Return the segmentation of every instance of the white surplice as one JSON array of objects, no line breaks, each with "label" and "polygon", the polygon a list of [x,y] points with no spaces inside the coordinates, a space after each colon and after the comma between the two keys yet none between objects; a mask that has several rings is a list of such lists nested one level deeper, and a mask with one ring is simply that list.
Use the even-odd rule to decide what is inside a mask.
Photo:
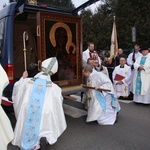
[{"label": "white surplice", "polygon": [[[134,63],[132,59],[133,55],[133,52],[129,54],[127,60],[127,64],[131,67]],[[136,52],[138,53],[135,53],[135,60],[139,57],[143,56],[142,55],[140,52]],[[134,70],[135,69],[131,70],[131,81],[133,81],[134,74]],[[133,82],[131,82],[130,87],[130,91],[133,92]]]},{"label": "white surplice", "polygon": [[[63,102],[63,98],[61,92],[61,88],[56,85],[57,84],[52,83],[52,85],[47,85],[46,93],[43,106],[41,122],[39,122],[40,126],[39,134],[38,138],[38,142],[36,146],[37,149],[39,146],[39,141],[41,137],[46,137],[47,140],[49,144],[54,144],[57,140],[58,137],[63,133],[66,128],[66,122],[62,104]],[[26,78],[26,79],[21,78],[18,82],[16,82],[14,86],[12,100],[13,98],[14,104],[14,109],[17,121],[14,133],[14,139],[12,143],[14,145],[21,147],[22,140],[23,136],[23,132],[25,127],[27,113],[28,111],[28,103],[29,103],[32,90],[33,86],[33,82],[30,78]],[[41,76],[37,75],[42,79],[46,77],[39,75]],[[45,80],[50,81],[50,77]]]},{"label": "white surplice", "polygon": [[[129,54],[127,60],[127,64],[130,66],[132,66],[134,63],[132,59],[133,56],[133,52]],[[139,51],[138,53],[135,53],[135,60],[139,57],[143,56],[142,55]]]},{"label": "white surplice", "polygon": [[9,142],[10,143],[12,141],[13,137],[13,131],[10,121],[4,111],[2,107],[1,108],[1,103],[2,93],[4,89],[8,84],[9,83],[8,78],[4,70],[0,64],[0,76],[1,74],[0,81],[0,149],[3,150],[7,150],[7,146]]},{"label": "white surplice", "polygon": [[[106,67],[102,65],[102,66],[99,67],[95,67],[97,71],[101,72],[108,76],[109,78],[109,73],[107,67]],[[101,67],[102,67],[102,71],[101,68]]]},{"label": "white surplice", "polygon": [[112,83],[108,77],[104,74],[100,72],[93,71],[90,75],[88,79],[88,86],[97,87],[106,89],[110,89],[112,91],[110,92],[101,92],[101,95],[106,98],[106,111],[103,110],[101,105],[97,98],[96,93],[97,92],[93,89],[89,89],[88,94],[88,109],[87,122],[96,121],[101,125],[113,125],[116,120],[116,114],[117,116],[116,108],[119,108],[120,111],[120,107],[118,101],[116,101],[116,106],[115,108],[111,105],[112,99],[111,94],[115,94],[115,92]]},{"label": "white surplice", "polygon": [[[129,88],[131,81],[131,68],[127,65],[125,63],[124,68],[120,68],[120,65],[116,66],[113,72],[112,77],[114,85],[114,88],[116,92],[117,96],[118,97],[122,96],[125,97],[129,96],[130,92],[129,91],[130,89]],[[125,77],[122,81],[124,83],[120,85],[121,84],[117,84],[118,81],[116,81],[114,80],[116,75],[117,74],[118,74]]]},{"label": "white surplice", "polygon": [[[83,62],[86,62],[87,63],[88,58],[92,58],[90,56],[90,50],[89,49],[85,50],[82,54],[82,58]],[[98,63],[101,64],[101,62],[100,58],[95,50],[94,53],[93,53],[98,60]]]},{"label": "white surplice", "polygon": [[133,101],[137,102],[138,103],[150,104],[150,56],[149,54],[144,57],[147,57],[144,65],[142,66],[144,66],[144,70],[141,71],[141,80],[142,84],[141,89],[141,94],[139,95],[135,94],[136,85],[136,81],[138,72],[138,69],[140,65],[140,60],[141,62],[142,57],[137,58],[136,62],[134,64],[135,71],[133,81],[133,90],[134,96]]}]

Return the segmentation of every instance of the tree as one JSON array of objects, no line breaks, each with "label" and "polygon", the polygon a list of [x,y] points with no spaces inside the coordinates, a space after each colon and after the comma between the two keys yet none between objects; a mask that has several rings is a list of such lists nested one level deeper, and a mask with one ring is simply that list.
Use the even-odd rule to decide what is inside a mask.
[{"label": "tree", "polygon": [[149,22],[150,14],[150,5],[149,0],[141,1],[143,0],[132,0],[128,1],[124,0],[119,0],[117,3],[116,14],[117,18],[118,30],[118,37],[123,48],[124,47],[129,48],[133,46],[131,33],[131,29],[134,25],[136,28],[136,43],[140,44],[142,46],[149,46],[150,36],[149,38],[150,32],[150,20]]},{"label": "tree", "polygon": [[[103,5],[99,5],[99,6],[93,15],[91,12],[91,14],[87,13],[91,10],[84,11],[81,12],[81,16],[83,20],[83,39],[84,43],[89,41],[92,39],[93,42],[95,43],[97,51],[98,50],[105,49],[109,49],[111,41],[111,36],[113,21],[114,12],[114,8],[115,0],[105,0]],[[88,37],[87,35],[88,33]]]},{"label": "tree", "polygon": [[101,4],[97,10],[97,14],[96,12],[93,16],[93,19],[95,23],[94,23],[95,25],[94,30],[95,28],[95,32],[97,39],[98,39],[96,45],[97,43],[97,48],[100,49],[109,49],[111,41],[111,35],[113,22],[114,10],[112,6],[113,6],[113,0],[111,1],[105,1],[105,2],[102,6]]},{"label": "tree", "polygon": [[[104,3],[98,7],[96,12],[93,14],[88,14],[88,12],[84,11],[83,24],[83,39],[84,43],[92,39],[96,46],[97,44],[97,49],[109,49],[111,41],[111,35],[113,23],[113,16],[116,16],[116,22],[118,41],[118,46],[124,49],[131,49],[135,43],[132,43],[132,36],[131,31],[132,27],[136,27],[136,43],[137,43],[143,47],[150,47],[149,40],[150,42],[150,20],[149,22],[150,14],[150,4],[149,0],[144,0],[146,1],[140,0],[129,0],[131,1],[123,0],[102,0]],[[81,15],[82,17],[82,12]],[[86,16],[84,15],[87,14]]]},{"label": "tree", "polygon": [[86,49],[87,47],[87,42],[94,42],[95,39],[94,38],[95,36],[93,30],[93,19],[92,21],[93,16],[92,12],[89,8],[88,10],[82,10],[82,11],[80,15],[82,17],[83,21],[82,24],[83,22],[82,26],[83,34],[83,49]]},{"label": "tree", "polygon": [[73,10],[75,7],[71,0],[37,0],[38,4],[40,5],[41,4],[45,4],[50,7],[55,8],[62,10],[69,11]]}]

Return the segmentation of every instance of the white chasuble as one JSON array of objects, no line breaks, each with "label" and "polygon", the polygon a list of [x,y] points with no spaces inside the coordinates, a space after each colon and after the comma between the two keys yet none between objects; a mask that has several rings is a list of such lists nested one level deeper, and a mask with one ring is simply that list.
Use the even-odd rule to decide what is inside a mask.
[{"label": "white chasuble", "polygon": [[[41,114],[41,118],[39,124],[38,139],[35,148],[39,148],[40,140],[40,138],[45,137],[50,145],[55,143],[60,135],[65,131],[66,127],[66,122],[64,113],[62,105],[63,101],[63,98],[61,92],[61,88],[56,85],[52,81],[51,86],[47,86],[46,89],[45,98],[42,100],[44,101],[43,108]],[[22,142],[23,138],[23,134],[24,132],[27,119],[26,118],[28,114],[27,114],[29,107],[32,89],[33,89],[33,83],[31,82],[31,78],[27,78],[25,79],[21,78],[18,82],[15,83],[13,91],[13,96],[12,98],[14,102],[14,109],[17,121],[14,134],[14,139],[12,143],[14,145],[21,147]],[[36,112],[40,111],[37,108]],[[39,78],[43,78],[41,75]]]}]

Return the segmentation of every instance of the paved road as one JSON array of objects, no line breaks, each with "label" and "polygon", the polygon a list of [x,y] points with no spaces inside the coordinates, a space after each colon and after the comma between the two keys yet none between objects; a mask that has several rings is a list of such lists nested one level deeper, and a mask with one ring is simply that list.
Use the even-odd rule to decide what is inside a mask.
[{"label": "paved road", "polygon": [[[66,105],[72,106],[76,108],[80,108],[82,116],[80,117],[76,115],[76,110],[74,110],[70,113],[74,114],[75,116],[71,115],[68,111],[66,117],[67,124],[67,128],[65,132],[60,136],[57,142],[53,145],[47,145],[46,150],[150,150],[150,105],[136,104],[134,102],[130,101],[120,101],[121,109],[121,110],[118,116],[118,121],[112,126],[102,126],[97,124],[97,122],[86,123],[86,112],[84,109],[84,107],[80,102],[68,100],[63,100]],[[15,120],[14,115],[9,113],[9,116],[14,127],[15,123]],[[8,148],[8,150],[18,150],[20,149],[10,144]]]}]

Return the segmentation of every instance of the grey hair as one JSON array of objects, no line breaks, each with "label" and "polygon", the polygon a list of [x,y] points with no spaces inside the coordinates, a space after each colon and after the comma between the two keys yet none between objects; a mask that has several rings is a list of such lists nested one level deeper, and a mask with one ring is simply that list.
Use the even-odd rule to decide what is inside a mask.
[{"label": "grey hair", "polygon": [[139,48],[141,47],[137,44],[136,45],[135,43],[134,48],[136,47]]},{"label": "grey hair", "polygon": [[83,66],[85,67],[83,68],[84,72],[88,72],[92,73],[93,70],[91,66],[87,64],[88,65]]}]

